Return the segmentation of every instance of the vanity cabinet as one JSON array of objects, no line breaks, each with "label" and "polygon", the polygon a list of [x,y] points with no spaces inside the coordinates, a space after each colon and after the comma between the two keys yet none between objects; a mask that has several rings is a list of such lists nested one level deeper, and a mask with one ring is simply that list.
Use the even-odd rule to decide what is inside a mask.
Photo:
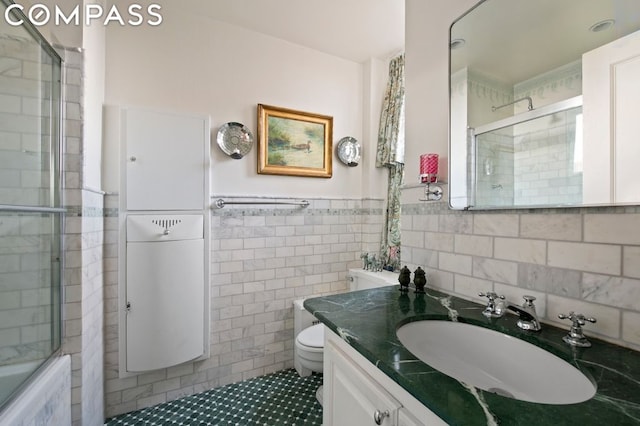
[{"label": "vanity cabinet", "polygon": [[389,426],[416,426],[447,425],[442,420],[428,409],[329,329],[325,329],[325,340],[323,397],[324,401],[323,414],[323,426],[351,425],[356,426],[380,425]]}]

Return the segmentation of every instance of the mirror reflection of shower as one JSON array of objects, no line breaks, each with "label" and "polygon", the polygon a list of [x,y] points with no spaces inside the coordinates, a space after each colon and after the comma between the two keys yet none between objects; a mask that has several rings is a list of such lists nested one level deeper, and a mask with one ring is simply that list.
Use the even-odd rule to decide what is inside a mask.
[{"label": "mirror reflection of shower", "polygon": [[559,204],[568,199],[579,203],[582,197],[582,112],[581,99],[577,98],[568,103],[564,103],[552,108],[547,107],[495,122],[475,129],[476,170],[474,192],[474,207],[490,206]]}]

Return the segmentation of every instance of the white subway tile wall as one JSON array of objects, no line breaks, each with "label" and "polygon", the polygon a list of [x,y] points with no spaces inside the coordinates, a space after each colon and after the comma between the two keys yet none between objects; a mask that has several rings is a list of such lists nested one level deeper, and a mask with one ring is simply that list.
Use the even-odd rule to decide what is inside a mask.
[{"label": "white subway tile wall", "polygon": [[348,269],[362,266],[360,255],[363,251],[378,252],[382,220],[383,200],[311,199],[308,208],[285,206],[229,206],[212,210],[211,275],[211,355],[209,359],[126,378],[119,378],[117,250],[118,238],[117,196],[107,196],[105,208],[105,361],[106,416],[110,416],[146,407],[212,388],[258,376],[293,366],[293,299],[343,292],[348,288],[347,275]]},{"label": "white subway tile wall", "polygon": [[[526,293],[537,297],[536,304],[543,321],[565,328],[569,327],[569,322],[558,319],[558,314],[574,311],[598,318],[598,323],[585,325],[585,333],[631,348],[640,349],[640,228],[640,207],[613,207],[465,212],[448,210],[446,202],[438,203],[404,204],[402,208],[403,262],[413,267],[426,266],[429,285],[451,291],[465,298],[479,301],[478,292],[494,291],[519,304]],[[438,222],[438,228],[434,230],[433,222]],[[411,239],[403,238],[407,233]]]},{"label": "white subway tile wall", "polygon": [[103,367],[104,346],[103,321],[103,292],[104,202],[103,195],[92,190],[83,189],[82,111],[82,98],[83,52],[73,49],[60,49],[59,53],[63,59],[64,162],[63,171],[63,202],[67,210],[64,233],[64,263],[63,335],[62,352],[71,355],[71,416],[73,425],[101,425],[104,420],[104,390]]}]

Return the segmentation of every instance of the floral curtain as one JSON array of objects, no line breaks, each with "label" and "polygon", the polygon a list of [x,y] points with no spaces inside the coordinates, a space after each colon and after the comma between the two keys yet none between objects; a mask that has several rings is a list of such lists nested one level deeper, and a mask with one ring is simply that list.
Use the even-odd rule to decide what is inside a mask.
[{"label": "floral curtain", "polygon": [[400,194],[400,187],[403,183],[404,163],[404,54],[390,60],[389,71],[389,77],[382,108],[377,144],[376,167],[386,167],[389,173],[388,178],[387,204],[385,211],[385,218],[381,242],[380,255],[385,265],[398,269],[400,265],[400,249],[401,245],[400,218],[401,213]]}]

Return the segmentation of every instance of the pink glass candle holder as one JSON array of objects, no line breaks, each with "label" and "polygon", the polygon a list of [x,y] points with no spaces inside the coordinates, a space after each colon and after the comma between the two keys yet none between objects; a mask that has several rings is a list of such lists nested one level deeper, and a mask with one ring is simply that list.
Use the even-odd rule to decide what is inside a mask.
[{"label": "pink glass candle holder", "polygon": [[430,183],[437,182],[438,164],[439,157],[438,154],[431,153],[427,154],[420,155],[420,179],[422,183]]}]

